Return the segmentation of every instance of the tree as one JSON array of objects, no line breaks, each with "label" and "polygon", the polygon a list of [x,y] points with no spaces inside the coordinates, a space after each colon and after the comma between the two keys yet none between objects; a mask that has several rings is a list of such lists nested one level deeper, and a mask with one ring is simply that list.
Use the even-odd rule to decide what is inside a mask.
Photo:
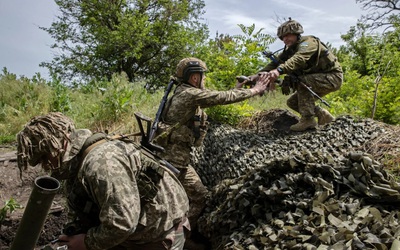
[{"label": "tree", "polygon": [[370,61],[371,52],[375,49],[372,45],[380,39],[377,39],[378,35],[376,34],[375,36],[366,34],[366,28],[364,24],[358,23],[356,28],[354,25],[350,29],[346,34],[341,36],[342,40],[348,44],[345,46],[341,46],[338,55],[341,62],[342,60],[342,54],[347,55],[351,57],[349,63],[352,70],[357,70],[359,74],[364,75],[370,74],[369,69],[369,65],[377,60],[373,59]]},{"label": "tree", "polygon": [[360,20],[362,23],[367,24],[369,28],[373,29],[377,29],[383,27],[389,28],[394,26],[394,24],[399,24],[400,20],[398,15],[400,10],[400,5],[399,0],[356,0],[356,4],[357,3],[361,4],[362,9],[368,11],[368,13],[362,16]]},{"label": "tree", "polygon": [[52,74],[56,74],[67,80],[80,79],[87,80],[110,79],[114,73],[125,72],[130,81],[140,78],[145,79],[153,85],[160,85],[168,81],[173,69],[182,56],[192,52],[199,42],[204,41],[208,35],[208,31],[206,25],[199,22],[205,5],[203,0],[66,0],[55,0],[61,13],[49,28],[40,27],[49,33],[56,42],[50,48],[59,50],[59,54],[55,54],[51,62],[42,62],[40,66],[47,67]]}]

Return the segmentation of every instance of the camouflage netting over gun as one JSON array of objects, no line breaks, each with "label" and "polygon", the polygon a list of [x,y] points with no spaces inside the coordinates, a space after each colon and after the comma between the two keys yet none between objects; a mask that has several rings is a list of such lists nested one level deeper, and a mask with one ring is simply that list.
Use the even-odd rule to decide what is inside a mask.
[{"label": "camouflage netting over gun", "polygon": [[384,170],[379,162],[375,161],[371,155],[358,150],[367,142],[380,137],[385,131],[380,124],[371,120],[356,120],[350,117],[345,116],[318,130],[301,133],[281,133],[259,134],[249,131],[233,129],[226,126],[214,125],[210,130],[203,147],[194,152],[193,162],[204,183],[212,190],[212,197],[199,221],[200,231],[211,240],[214,249],[329,249],[380,249],[394,249],[400,234],[400,226],[398,222],[400,214],[400,187],[393,177]]}]

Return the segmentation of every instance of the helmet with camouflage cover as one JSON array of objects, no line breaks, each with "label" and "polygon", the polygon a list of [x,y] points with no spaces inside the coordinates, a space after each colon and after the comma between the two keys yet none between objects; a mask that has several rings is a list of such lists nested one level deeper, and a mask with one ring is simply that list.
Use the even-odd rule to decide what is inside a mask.
[{"label": "helmet with camouflage cover", "polygon": [[[73,121],[59,112],[52,112],[48,114],[34,117],[31,121],[26,124],[23,129],[17,135],[17,154],[18,166],[20,170],[26,169],[28,165],[35,166],[40,163],[45,170],[55,170],[61,167],[61,159],[65,152],[65,146],[69,136],[75,129]],[[51,159],[57,159],[58,163],[51,162]]]},{"label": "helmet with camouflage cover", "polygon": [[175,76],[180,80],[184,82],[188,81],[191,74],[196,73],[203,73],[208,70],[207,69],[206,63],[197,58],[191,57],[187,58],[185,58],[180,61],[177,66]]},{"label": "helmet with camouflage cover", "polygon": [[282,40],[285,35],[290,34],[294,34],[299,35],[303,33],[304,32],[303,29],[302,25],[298,22],[294,20],[292,20],[289,16],[289,20],[280,25],[277,30],[277,36]]}]

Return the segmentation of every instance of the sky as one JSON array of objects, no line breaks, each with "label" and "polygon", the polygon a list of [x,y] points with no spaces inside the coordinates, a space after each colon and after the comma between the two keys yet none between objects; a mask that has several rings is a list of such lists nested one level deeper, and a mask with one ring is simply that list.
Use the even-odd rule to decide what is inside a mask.
[{"label": "sky", "polygon": [[[276,30],[279,25],[278,21],[289,17],[301,23],[304,29],[304,35],[313,35],[319,37],[323,42],[332,44],[335,48],[343,44],[340,36],[347,33],[351,26],[355,26],[361,15],[365,14],[355,0],[271,0],[205,0],[205,13],[203,22],[208,25],[210,32],[210,38],[214,38],[216,33],[233,35],[242,34],[238,24],[248,26],[255,24],[256,30],[263,28],[263,32],[271,35],[276,36]],[[56,20],[58,9],[53,0],[0,0],[0,69],[7,68],[8,72],[21,76],[25,76],[29,78],[39,72],[44,79],[49,77],[48,70],[38,66],[42,62],[51,62],[54,52],[50,47],[54,42],[50,35],[38,27],[50,27],[51,23]],[[278,39],[276,43],[271,45],[270,50],[277,50],[283,47],[282,42]]]}]

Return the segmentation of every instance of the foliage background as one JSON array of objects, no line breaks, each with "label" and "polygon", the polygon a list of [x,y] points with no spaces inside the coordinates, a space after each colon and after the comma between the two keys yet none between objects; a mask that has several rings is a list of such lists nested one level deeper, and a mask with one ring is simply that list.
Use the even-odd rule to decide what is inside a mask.
[{"label": "foliage background", "polygon": [[[38,73],[30,79],[23,76],[18,77],[4,68],[0,74],[0,142],[15,141],[15,135],[31,117],[53,111],[60,111],[73,118],[79,127],[112,132],[138,132],[134,112],[140,112],[154,119],[166,85],[178,61],[184,57],[195,56],[205,61],[208,65],[207,88],[221,90],[231,89],[235,84],[235,76],[254,74],[269,61],[261,54],[277,39],[264,33],[262,28],[238,24],[242,31],[242,35],[221,34],[209,39],[207,27],[200,22],[204,11],[204,1],[149,0],[143,1],[131,0],[113,1],[103,5],[94,0],[57,0],[61,15],[48,28],[40,27],[56,40],[53,46],[61,51],[51,62],[41,64],[51,70],[51,80],[43,79]],[[398,9],[392,9],[390,16],[381,15],[377,18],[390,27],[379,33],[370,30],[379,23],[369,17],[364,17],[342,37],[345,44],[338,48],[329,47],[337,56],[344,70],[344,83],[340,90],[324,97],[331,105],[330,112],[336,115],[348,114],[362,118],[371,118],[390,124],[400,124],[400,49]],[[242,119],[262,110],[274,108],[286,108],[286,97],[278,90],[237,104],[214,107],[207,110],[211,119],[235,125]],[[355,0],[367,8],[378,1]],[[391,7],[383,6],[383,11]]]}]

